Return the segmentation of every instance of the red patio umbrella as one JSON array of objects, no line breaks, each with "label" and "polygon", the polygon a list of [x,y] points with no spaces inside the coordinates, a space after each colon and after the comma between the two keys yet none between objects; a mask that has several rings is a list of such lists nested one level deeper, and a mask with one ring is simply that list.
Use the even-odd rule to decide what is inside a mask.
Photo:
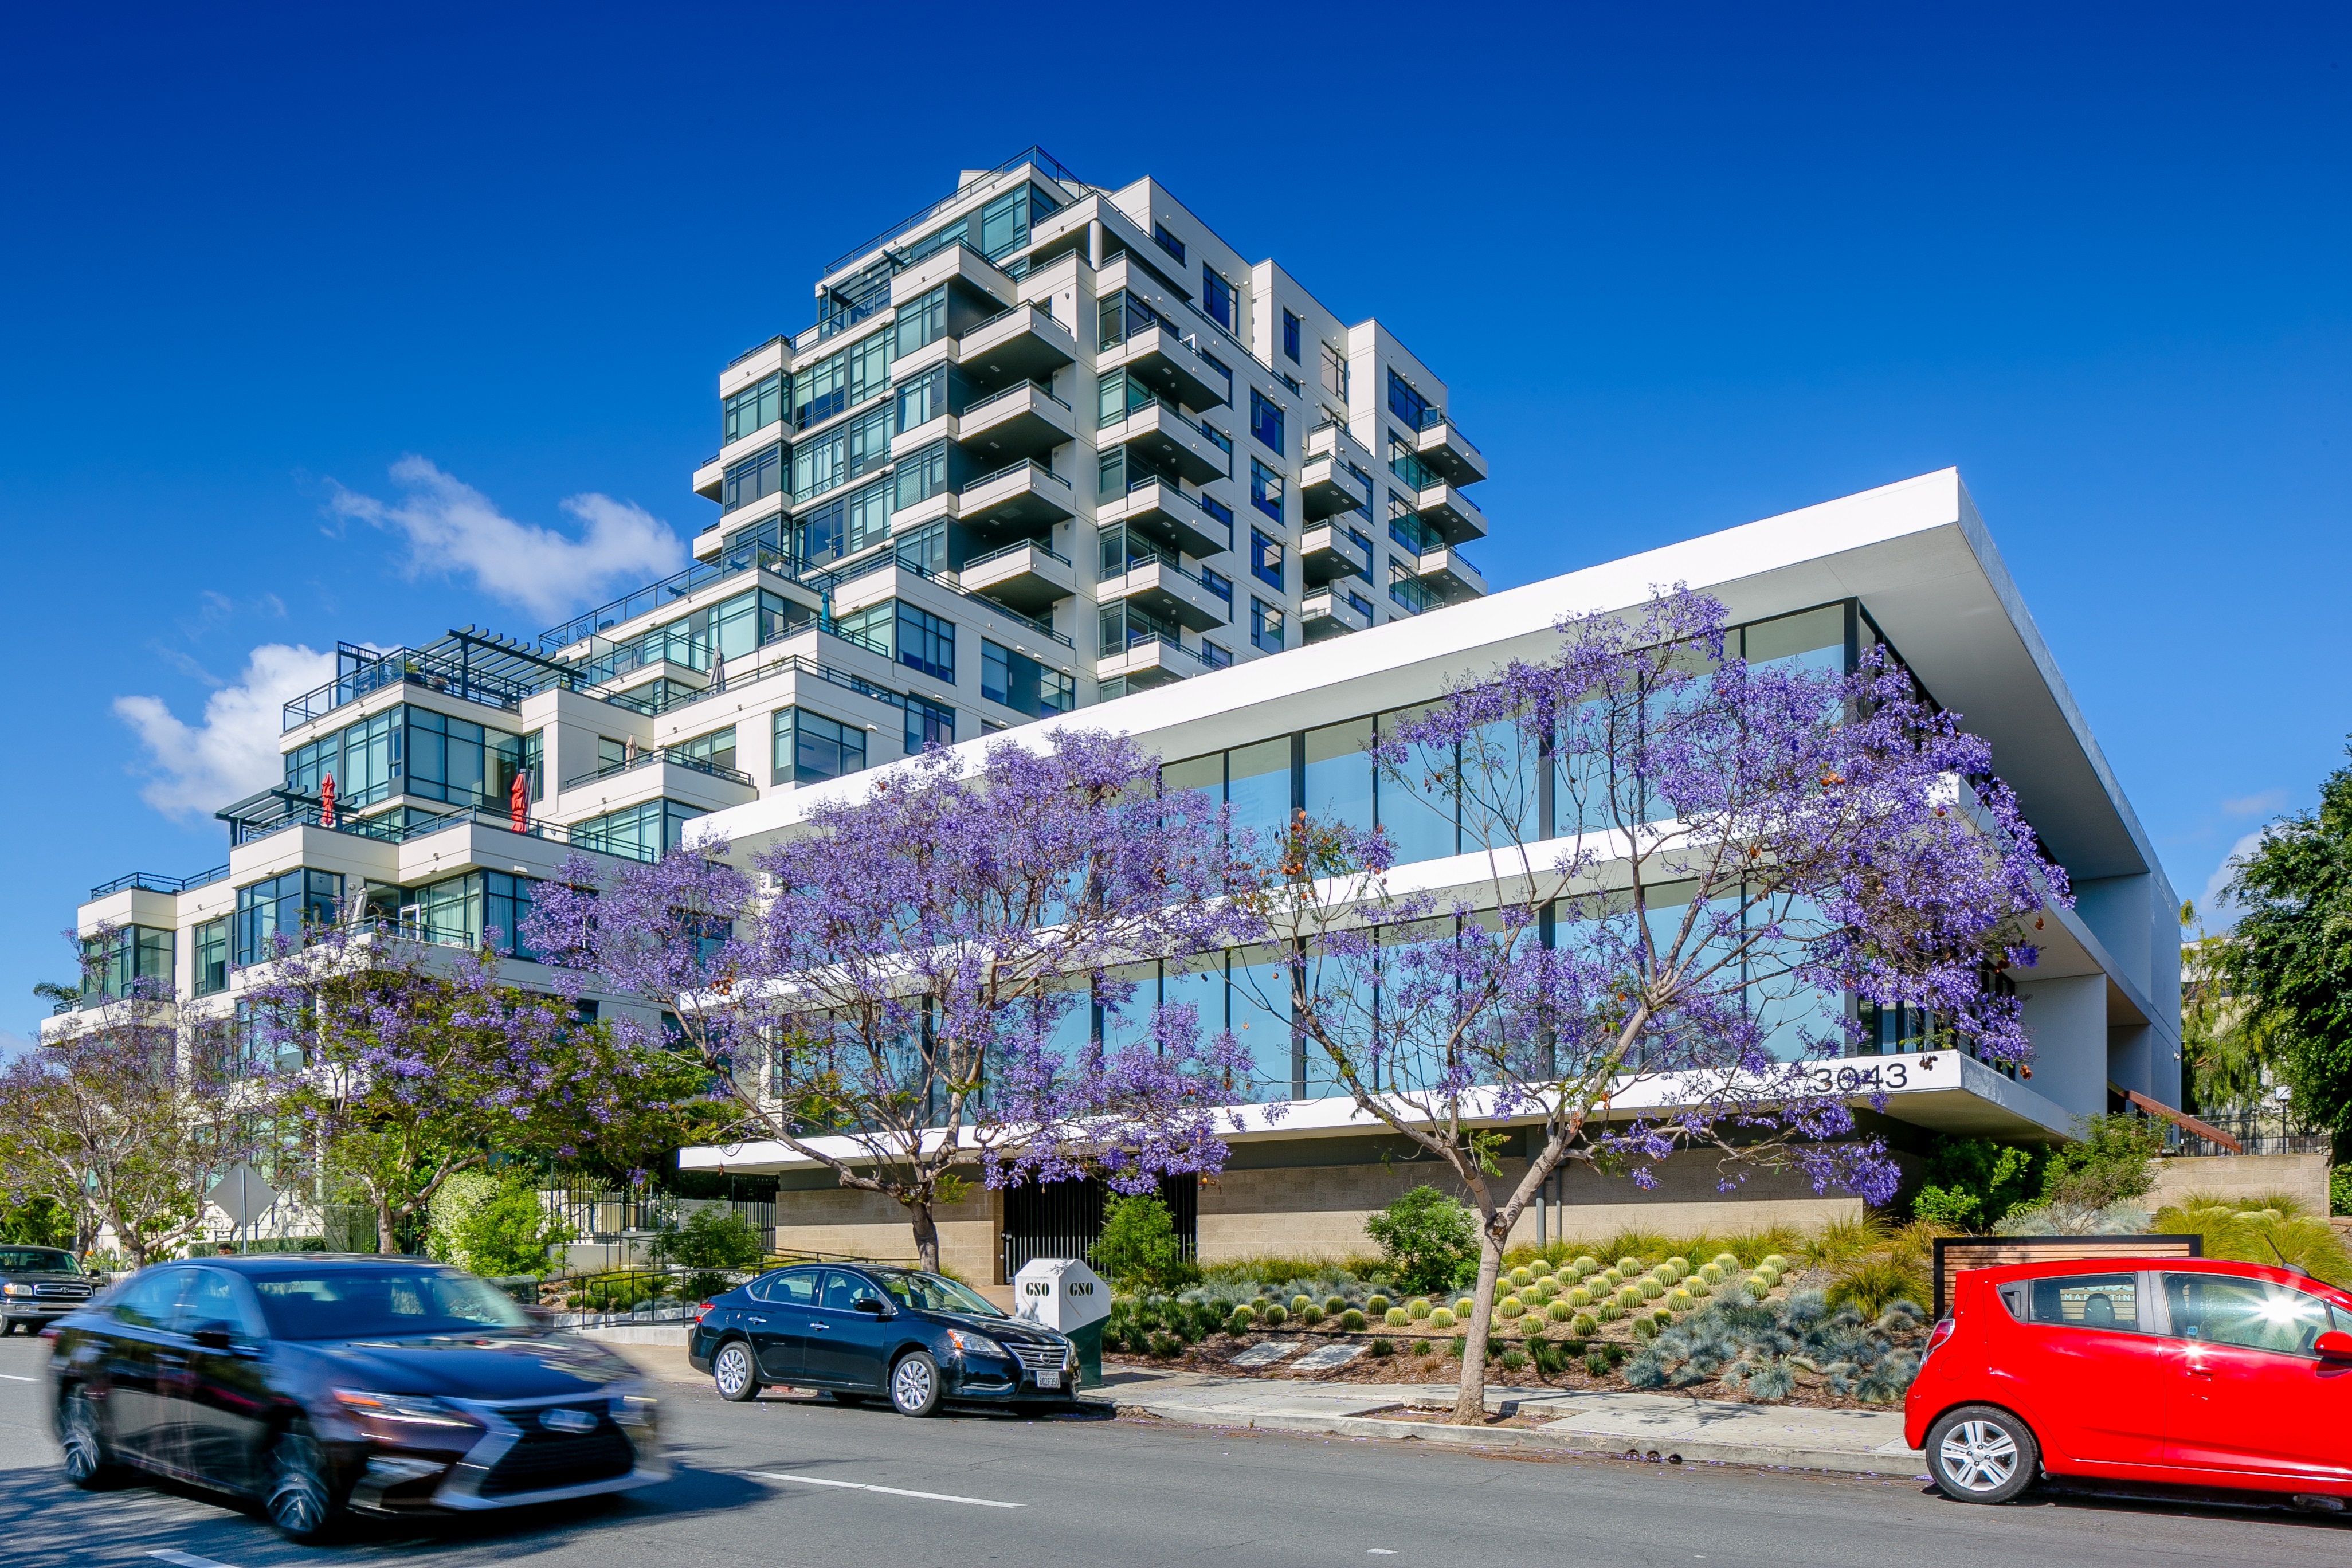
[{"label": "red patio umbrella", "polygon": [[510,826],[518,834],[526,832],[528,806],[525,774],[518,770],[512,780],[509,791],[509,803]]},{"label": "red patio umbrella", "polygon": [[336,822],[335,805],[335,785],[333,776],[330,773],[322,779],[320,825],[324,827],[333,827]]}]

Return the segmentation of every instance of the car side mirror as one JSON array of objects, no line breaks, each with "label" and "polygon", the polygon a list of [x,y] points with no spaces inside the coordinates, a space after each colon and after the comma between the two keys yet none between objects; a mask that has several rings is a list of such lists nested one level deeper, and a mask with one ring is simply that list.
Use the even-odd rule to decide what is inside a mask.
[{"label": "car side mirror", "polygon": [[2338,1331],[2331,1331],[2318,1335],[2314,1347],[2317,1354],[2325,1361],[2352,1362],[2352,1334]]},{"label": "car side mirror", "polygon": [[[888,1309],[886,1303],[879,1299],[869,1297],[861,1297],[853,1302],[853,1310],[879,1316],[887,1313]],[[2352,1340],[2352,1336],[2347,1336],[2348,1340]]]}]

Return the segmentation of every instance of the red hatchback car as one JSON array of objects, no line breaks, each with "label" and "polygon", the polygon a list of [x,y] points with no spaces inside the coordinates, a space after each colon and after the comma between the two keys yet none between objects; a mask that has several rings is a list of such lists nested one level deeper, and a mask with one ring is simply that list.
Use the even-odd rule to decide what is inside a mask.
[{"label": "red hatchback car", "polygon": [[2290,1270],[2213,1259],[2105,1258],[1965,1270],[1957,1277],[1952,1313],[1937,1324],[1906,1404],[1906,1441],[1923,1450],[1936,1484],[1951,1498],[1972,1502],[2006,1502],[2042,1473],[2336,1498],[2352,1497],[2352,1295]]}]

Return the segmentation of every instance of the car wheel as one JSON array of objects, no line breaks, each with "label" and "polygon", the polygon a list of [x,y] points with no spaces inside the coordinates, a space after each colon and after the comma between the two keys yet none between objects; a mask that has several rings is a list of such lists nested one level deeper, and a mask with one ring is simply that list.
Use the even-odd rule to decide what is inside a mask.
[{"label": "car wheel", "polygon": [[68,1394],[59,1423],[65,1475],[69,1483],[83,1489],[97,1489],[113,1483],[121,1475],[104,1434],[98,1408],[80,1387]]},{"label": "car wheel", "polygon": [[325,1539],[334,1522],[335,1508],[326,1472],[323,1449],[307,1429],[298,1426],[280,1435],[270,1447],[266,1462],[266,1480],[263,1496],[264,1511],[274,1527],[287,1539],[301,1544]]},{"label": "car wheel", "polygon": [[929,1415],[938,1405],[940,1383],[937,1363],[929,1353],[919,1350],[903,1356],[891,1370],[889,1388],[893,1407],[904,1415],[919,1417]]},{"label": "car wheel", "polygon": [[1988,1405],[1968,1405],[1950,1412],[1934,1423],[1927,1438],[1926,1454],[1935,1482],[1946,1495],[1960,1501],[1999,1504],[2012,1500],[2032,1483],[2038,1469],[2038,1444],[2027,1426],[2010,1412]]},{"label": "car wheel", "polygon": [[719,1349],[712,1360],[714,1383],[722,1398],[733,1402],[745,1402],[756,1398],[761,1388],[748,1345],[742,1341],[730,1341]]}]

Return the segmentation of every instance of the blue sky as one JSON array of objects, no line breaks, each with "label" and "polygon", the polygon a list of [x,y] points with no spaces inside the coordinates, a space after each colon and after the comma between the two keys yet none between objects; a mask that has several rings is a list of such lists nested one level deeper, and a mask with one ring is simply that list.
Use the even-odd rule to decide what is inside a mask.
[{"label": "blue sky", "polygon": [[[809,321],[809,283],[835,253],[1033,142],[1098,184],[1154,174],[1250,257],[1275,256],[1347,320],[1377,313],[1452,383],[1454,412],[1493,462],[1481,499],[1496,536],[1473,554],[1500,587],[1946,466],[1960,467],[2090,721],[2185,896],[2271,815],[2309,804],[2352,728],[2342,668],[2352,497],[2351,12],[1953,7],[1776,13],[1467,6],[1140,13],[1120,19],[898,9],[865,32],[790,9],[563,10],[19,11],[0,75],[0,542],[19,629],[6,703],[0,1029],[30,1032],[32,981],[71,973],[58,932],[90,884],[132,868],[186,874],[226,858],[217,792],[270,748],[274,694],[339,640],[417,643],[471,621],[524,635],[641,579],[708,518],[687,476],[717,444],[716,370],[744,347]],[[563,591],[518,599],[517,555]],[[472,565],[415,572],[419,544]]]}]

